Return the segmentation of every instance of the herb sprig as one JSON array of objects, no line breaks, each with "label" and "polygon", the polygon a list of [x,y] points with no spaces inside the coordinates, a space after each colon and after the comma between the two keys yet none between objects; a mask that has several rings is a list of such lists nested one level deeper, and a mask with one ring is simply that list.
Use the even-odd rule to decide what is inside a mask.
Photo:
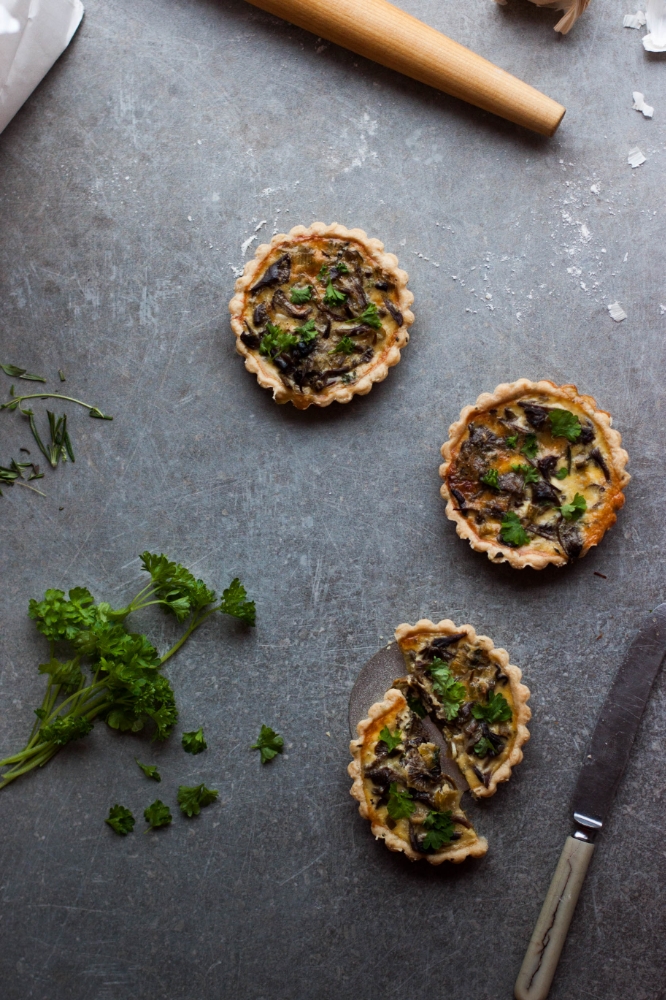
[{"label": "herb sprig", "polygon": [[449,665],[439,658],[435,656],[429,668],[433,683],[433,688],[439,699],[445,712],[447,720],[451,721],[456,718],[461,705],[464,701],[466,696],[466,688],[464,684],[455,680],[451,673]]},{"label": "herb sprig", "polygon": [[[152,579],[125,608],[115,610],[106,602],[97,603],[86,588],[72,588],[67,596],[59,589],[47,590],[42,601],[30,600],[29,615],[50,644],[50,659],[38,669],[49,676],[46,691],[26,747],[0,761],[0,767],[8,768],[0,778],[0,788],[51,759],[67,742],[85,737],[99,717],[114,730],[138,732],[150,723],[156,740],[168,737],[178,717],[174,693],[161,668],[209,616],[217,612],[231,615],[252,626],[255,621],[255,607],[237,578],[223,593],[221,600],[215,604],[215,593],[182,566],[162,556],[145,552],[140,559]],[[124,623],[130,614],[157,604],[187,626],[183,634],[162,657],[145,635],[128,631]],[[69,650],[71,658],[64,661],[56,657],[56,646]],[[81,666],[83,660],[88,662],[89,677]]]}]

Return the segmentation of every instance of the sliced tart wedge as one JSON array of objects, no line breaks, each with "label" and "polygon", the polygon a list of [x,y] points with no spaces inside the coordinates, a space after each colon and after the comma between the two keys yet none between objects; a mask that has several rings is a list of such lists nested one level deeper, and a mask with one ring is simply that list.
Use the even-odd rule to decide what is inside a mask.
[{"label": "sliced tart wedge", "polygon": [[245,359],[245,368],[256,374],[259,384],[272,390],[277,403],[292,402],[298,409],[349,401],[354,395],[369,393],[373,384],[386,378],[389,368],[399,362],[401,349],[409,342],[408,328],[414,318],[409,308],[414,297],[407,287],[408,275],[398,267],[398,259],[362,230],[315,222],[310,227],[296,226],[287,234],[275,235],[269,244],[258,246],[254,259],[246,264],[229,305],[237,350]]},{"label": "sliced tart wedge", "polygon": [[440,747],[431,741],[418,716],[409,706],[404,695],[396,689],[389,689],[383,700],[370,708],[368,717],[358,724],[359,738],[349,745],[354,758],[347,769],[354,780],[351,795],[358,800],[360,814],[371,822],[371,828],[375,837],[383,839],[390,850],[403,852],[412,860],[424,859],[435,866],[447,860],[458,864],[469,856],[481,856],[487,852],[487,840],[479,837],[460,807],[461,793],[439,766]]},{"label": "sliced tart wedge", "polygon": [[616,513],[625,502],[623,491],[630,478],[625,469],[628,459],[618,432],[611,427],[611,415],[599,409],[591,396],[579,394],[575,386],[523,379],[481,395],[473,406],[463,408],[459,420],[450,427],[448,441],[442,446],[441,495],[447,500],[446,515],[456,523],[457,534],[495,562],[509,562],[513,567],[541,569],[550,564],[561,566],[586,554],[616,521]]}]

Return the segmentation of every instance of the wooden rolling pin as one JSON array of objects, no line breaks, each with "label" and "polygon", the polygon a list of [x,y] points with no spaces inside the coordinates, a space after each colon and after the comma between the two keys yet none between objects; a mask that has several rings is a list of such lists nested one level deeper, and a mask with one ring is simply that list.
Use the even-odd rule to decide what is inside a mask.
[{"label": "wooden rolling pin", "polygon": [[363,56],[543,135],[552,136],[566,112],[563,106],[456,42],[384,0],[248,0],[254,5]]}]

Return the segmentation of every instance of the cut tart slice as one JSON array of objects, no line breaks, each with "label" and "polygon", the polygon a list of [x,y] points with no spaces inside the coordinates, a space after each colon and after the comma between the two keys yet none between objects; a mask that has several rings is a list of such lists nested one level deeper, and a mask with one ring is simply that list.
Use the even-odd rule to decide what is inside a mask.
[{"label": "cut tart slice", "polygon": [[363,230],[315,222],[310,227],[296,226],[287,234],[275,235],[269,244],[258,246],[254,259],[246,264],[229,305],[237,351],[244,356],[246,369],[256,374],[259,384],[273,390],[274,399],[280,403],[291,401],[298,409],[349,401],[353,395],[369,393],[373,383],[385,379],[389,368],[400,361],[400,351],[409,341],[407,329],[415,318],[409,308],[414,297],[407,287],[408,275],[398,268],[397,257],[385,252],[381,241],[369,238]]},{"label": "cut tart slice", "polygon": [[523,379],[513,383],[499,385],[494,392],[481,394],[474,405],[465,407],[449,431],[449,440],[442,446],[441,495],[447,500],[446,515],[456,523],[457,534],[495,562],[509,562],[513,567],[542,569],[549,564],[562,565],[586,554],[616,521],[616,512],[625,504],[623,490],[630,478],[625,469],[629,457],[621,445],[621,435],[611,427],[611,415],[599,409],[593,397],[579,394],[575,385],[558,386],[547,380],[536,382]]},{"label": "cut tart slice", "polygon": [[521,682],[521,669],[509,663],[508,651],[495,646],[487,636],[478,636],[471,625],[456,626],[450,619],[435,624],[425,618],[414,625],[402,624],[396,630],[396,637],[407,667],[407,676],[394,685],[403,692],[409,704],[417,714],[428,714],[442,732],[450,756],[464,775],[474,796],[480,798],[494,795],[498,784],[509,779],[514,766],[523,759],[522,745],[530,738],[526,724],[532,714],[527,704],[530,694],[529,689]]},{"label": "cut tart slice", "polygon": [[403,852],[412,860],[425,859],[434,866],[448,860],[458,864],[469,856],[481,856],[487,852],[487,840],[479,837],[460,807],[461,793],[439,766],[440,748],[431,741],[418,716],[408,705],[405,696],[397,689],[389,689],[383,700],[370,707],[369,716],[358,724],[359,738],[351,742],[350,748],[354,758],[347,769],[354,780],[351,793],[359,802],[360,815],[370,820],[373,835],[383,839],[390,850]]}]

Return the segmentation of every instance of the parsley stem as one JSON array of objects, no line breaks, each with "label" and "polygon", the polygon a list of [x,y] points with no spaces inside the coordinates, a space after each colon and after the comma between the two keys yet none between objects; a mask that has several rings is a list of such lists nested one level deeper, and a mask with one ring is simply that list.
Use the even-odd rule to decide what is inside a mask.
[{"label": "parsley stem", "polygon": [[19,479],[14,480],[14,485],[19,485],[32,491],[44,497],[48,496],[38,489],[29,485],[28,483],[23,482]]},{"label": "parsley stem", "polygon": [[101,419],[112,420],[113,417],[101,414],[101,411],[95,406],[84,402],[75,398],[56,393],[37,393],[14,397],[0,405],[0,410],[9,408],[15,410],[19,403],[29,399],[39,399],[56,398],[65,401],[69,401],[82,406],[91,413],[99,414]]},{"label": "parsley stem", "polygon": [[173,655],[177,652],[190,636],[203,622],[207,617],[219,609],[220,606],[216,606],[196,616],[184,634],[165,655],[161,657],[160,663],[163,664]]}]

